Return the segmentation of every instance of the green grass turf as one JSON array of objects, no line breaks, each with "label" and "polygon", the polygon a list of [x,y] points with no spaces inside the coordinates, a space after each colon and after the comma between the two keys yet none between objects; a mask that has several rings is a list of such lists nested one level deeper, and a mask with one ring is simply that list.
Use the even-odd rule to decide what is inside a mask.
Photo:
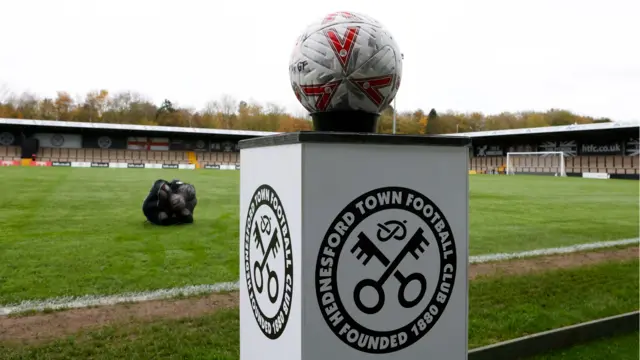
[{"label": "green grass turf", "polygon": [[[239,173],[235,171],[193,171],[181,170],[52,168],[38,169],[0,169],[0,183],[12,191],[0,193],[0,221],[3,225],[0,249],[0,303],[10,303],[25,299],[46,298],[56,296],[113,293],[238,280],[238,193]],[[159,227],[146,224],[141,209],[142,203],[154,181],[160,177],[169,181],[174,177],[193,183],[196,187],[199,203],[195,211],[196,222],[192,226]]]},{"label": "green grass turf", "polygon": [[605,360],[609,359],[614,360],[636,360],[640,359],[639,350],[639,332],[635,332],[630,334],[613,338],[604,339],[590,343],[576,346],[569,349],[562,350],[548,354],[533,358],[530,360]]},{"label": "green grass turf", "polygon": [[579,268],[557,270],[526,276],[511,276],[471,281],[469,293],[469,341],[470,347],[482,346],[507,340],[513,338],[592,320],[638,310],[639,278],[638,267],[639,263],[638,258],[630,261],[610,262]]},{"label": "green grass turf", "polygon": [[[67,295],[106,294],[238,280],[238,210],[239,172],[204,170],[98,169],[72,168],[9,168],[0,168],[0,182],[5,190],[0,193],[0,304],[14,303],[26,299],[39,299]],[[638,236],[638,183],[634,181],[524,176],[470,176],[470,248],[472,254],[518,251]],[[170,180],[175,177],[192,183],[197,187],[199,203],[195,213],[196,223],[191,226],[159,228],[144,223],[141,205],[153,181],[159,178]]]},{"label": "green grass turf", "polygon": [[[638,259],[630,261],[606,263],[588,267],[551,271],[547,273],[501,278],[485,278],[470,282],[469,335],[469,344],[471,348],[519,337],[533,333],[632,311],[638,309]],[[38,345],[22,345],[14,343],[0,344],[0,359],[158,359],[239,359],[239,333],[238,308],[192,319],[155,321],[150,323],[132,323],[122,326],[113,326],[81,333],[69,337]]]},{"label": "green grass turf", "polygon": [[481,254],[499,252],[512,252],[593,242],[638,237],[639,213],[639,187],[637,181],[627,180],[605,180],[574,178],[562,178],[542,176],[511,176],[471,175],[470,180],[470,250],[472,254]]}]

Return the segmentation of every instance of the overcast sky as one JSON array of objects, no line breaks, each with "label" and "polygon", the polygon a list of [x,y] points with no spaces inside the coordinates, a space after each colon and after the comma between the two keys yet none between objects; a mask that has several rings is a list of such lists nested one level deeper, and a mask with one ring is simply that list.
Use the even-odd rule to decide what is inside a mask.
[{"label": "overcast sky", "polygon": [[330,0],[317,1],[259,0],[108,0],[0,0],[0,85],[5,84],[15,91],[31,91],[43,96],[54,96],[57,89],[79,94],[102,87],[111,91],[133,90],[144,94],[159,104],[165,97],[180,105],[201,108],[210,100],[229,94],[237,99],[279,103],[293,113],[304,113],[289,85],[288,60],[296,38],[308,24],[333,11],[356,11],[375,17],[391,31],[405,56],[402,84],[397,97],[398,110],[425,109],[496,112],[562,108],[586,115],[624,121],[640,121],[640,0],[462,0],[416,1]]}]

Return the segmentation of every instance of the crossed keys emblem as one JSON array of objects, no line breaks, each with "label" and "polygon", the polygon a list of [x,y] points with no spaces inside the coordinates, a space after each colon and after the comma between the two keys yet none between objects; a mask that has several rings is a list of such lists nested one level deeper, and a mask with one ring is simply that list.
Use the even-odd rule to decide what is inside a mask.
[{"label": "crossed keys emblem", "polygon": [[[267,293],[271,303],[275,303],[278,297],[279,281],[276,272],[271,270],[267,260],[271,253],[275,259],[280,245],[278,238],[278,231],[277,226],[274,230],[266,249],[265,249],[260,229],[256,220],[254,229],[254,233],[256,244],[256,248],[261,250],[263,258],[254,262],[254,275],[257,291],[261,294],[264,288],[264,280],[263,276],[265,268],[267,273]],[[270,290],[274,288],[273,294]],[[272,287],[272,282],[274,283]]]},{"label": "crossed keys emblem", "polygon": [[[410,308],[416,306],[423,298],[426,292],[426,278],[420,273],[416,272],[406,276],[397,268],[407,255],[410,254],[417,260],[421,254],[425,252],[429,242],[424,236],[424,232],[422,228],[418,228],[397,256],[392,260],[386,257],[364,232],[360,232],[356,243],[350,251],[365,267],[373,257],[387,268],[377,281],[369,278],[361,280],[354,288],[354,301],[359,310],[367,314],[374,314],[380,311],[384,305],[385,301],[384,285],[392,274],[399,281],[400,285],[398,292],[398,302],[405,308]],[[362,293],[364,289],[370,287],[378,294],[378,299],[373,306],[368,306],[363,303],[362,298]],[[419,294],[412,300],[406,298],[405,291],[409,284],[414,281],[418,281],[420,288]]]}]

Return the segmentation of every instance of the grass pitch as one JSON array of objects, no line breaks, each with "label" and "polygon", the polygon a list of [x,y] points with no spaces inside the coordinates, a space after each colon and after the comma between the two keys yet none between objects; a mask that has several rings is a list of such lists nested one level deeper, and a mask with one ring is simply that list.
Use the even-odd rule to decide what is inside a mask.
[{"label": "grass pitch", "polygon": [[[547,273],[501,278],[490,278],[475,280],[470,283],[469,326],[469,344],[471,348],[514,338],[537,332],[637,310],[638,279],[638,259],[630,261],[606,263],[583,268],[556,270]],[[88,331],[70,337],[36,345],[0,344],[0,359],[60,360],[67,359],[94,359],[99,360],[134,359],[239,359],[239,327],[238,308],[227,310],[220,310],[202,317],[177,320],[166,320],[143,323],[132,323]],[[569,357],[568,359],[604,359],[608,357]],[[609,357],[617,359],[633,359],[630,357]],[[563,357],[544,357],[544,359],[560,359]]]},{"label": "grass pitch", "polygon": [[[0,204],[0,304],[12,304],[20,301],[72,295],[107,294],[238,280],[238,218],[239,171],[125,169],[27,168],[0,168],[0,182],[3,186]],[[470,177],[470,254],[519,251],[607,240],[638,237],[638,183],[634,181],[526,176],[479,176]],[[159,178],[177,178],[196,185],[199,201],[195,214],[195,225],[161,228],[145,224],[141,209],[142,202],[153,182]]]}]

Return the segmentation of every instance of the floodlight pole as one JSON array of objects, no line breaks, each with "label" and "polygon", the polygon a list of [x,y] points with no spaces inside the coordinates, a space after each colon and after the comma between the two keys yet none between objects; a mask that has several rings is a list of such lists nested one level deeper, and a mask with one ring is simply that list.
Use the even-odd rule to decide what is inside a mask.
[{"label": "floodlight pole", "polygon": [[398,97],[394,98],[393,111],[393,134],[396,134],[396,102],[397,98]]},{"label": "floodlight pole", "polygon": [[[396,115],[397,109],[396,111],[396,106],[397,94],[395,98],[394,96],[393,107],[393,134],[396,134]],[[401,54],[401,59],[404,60],[404,54]]]}]

